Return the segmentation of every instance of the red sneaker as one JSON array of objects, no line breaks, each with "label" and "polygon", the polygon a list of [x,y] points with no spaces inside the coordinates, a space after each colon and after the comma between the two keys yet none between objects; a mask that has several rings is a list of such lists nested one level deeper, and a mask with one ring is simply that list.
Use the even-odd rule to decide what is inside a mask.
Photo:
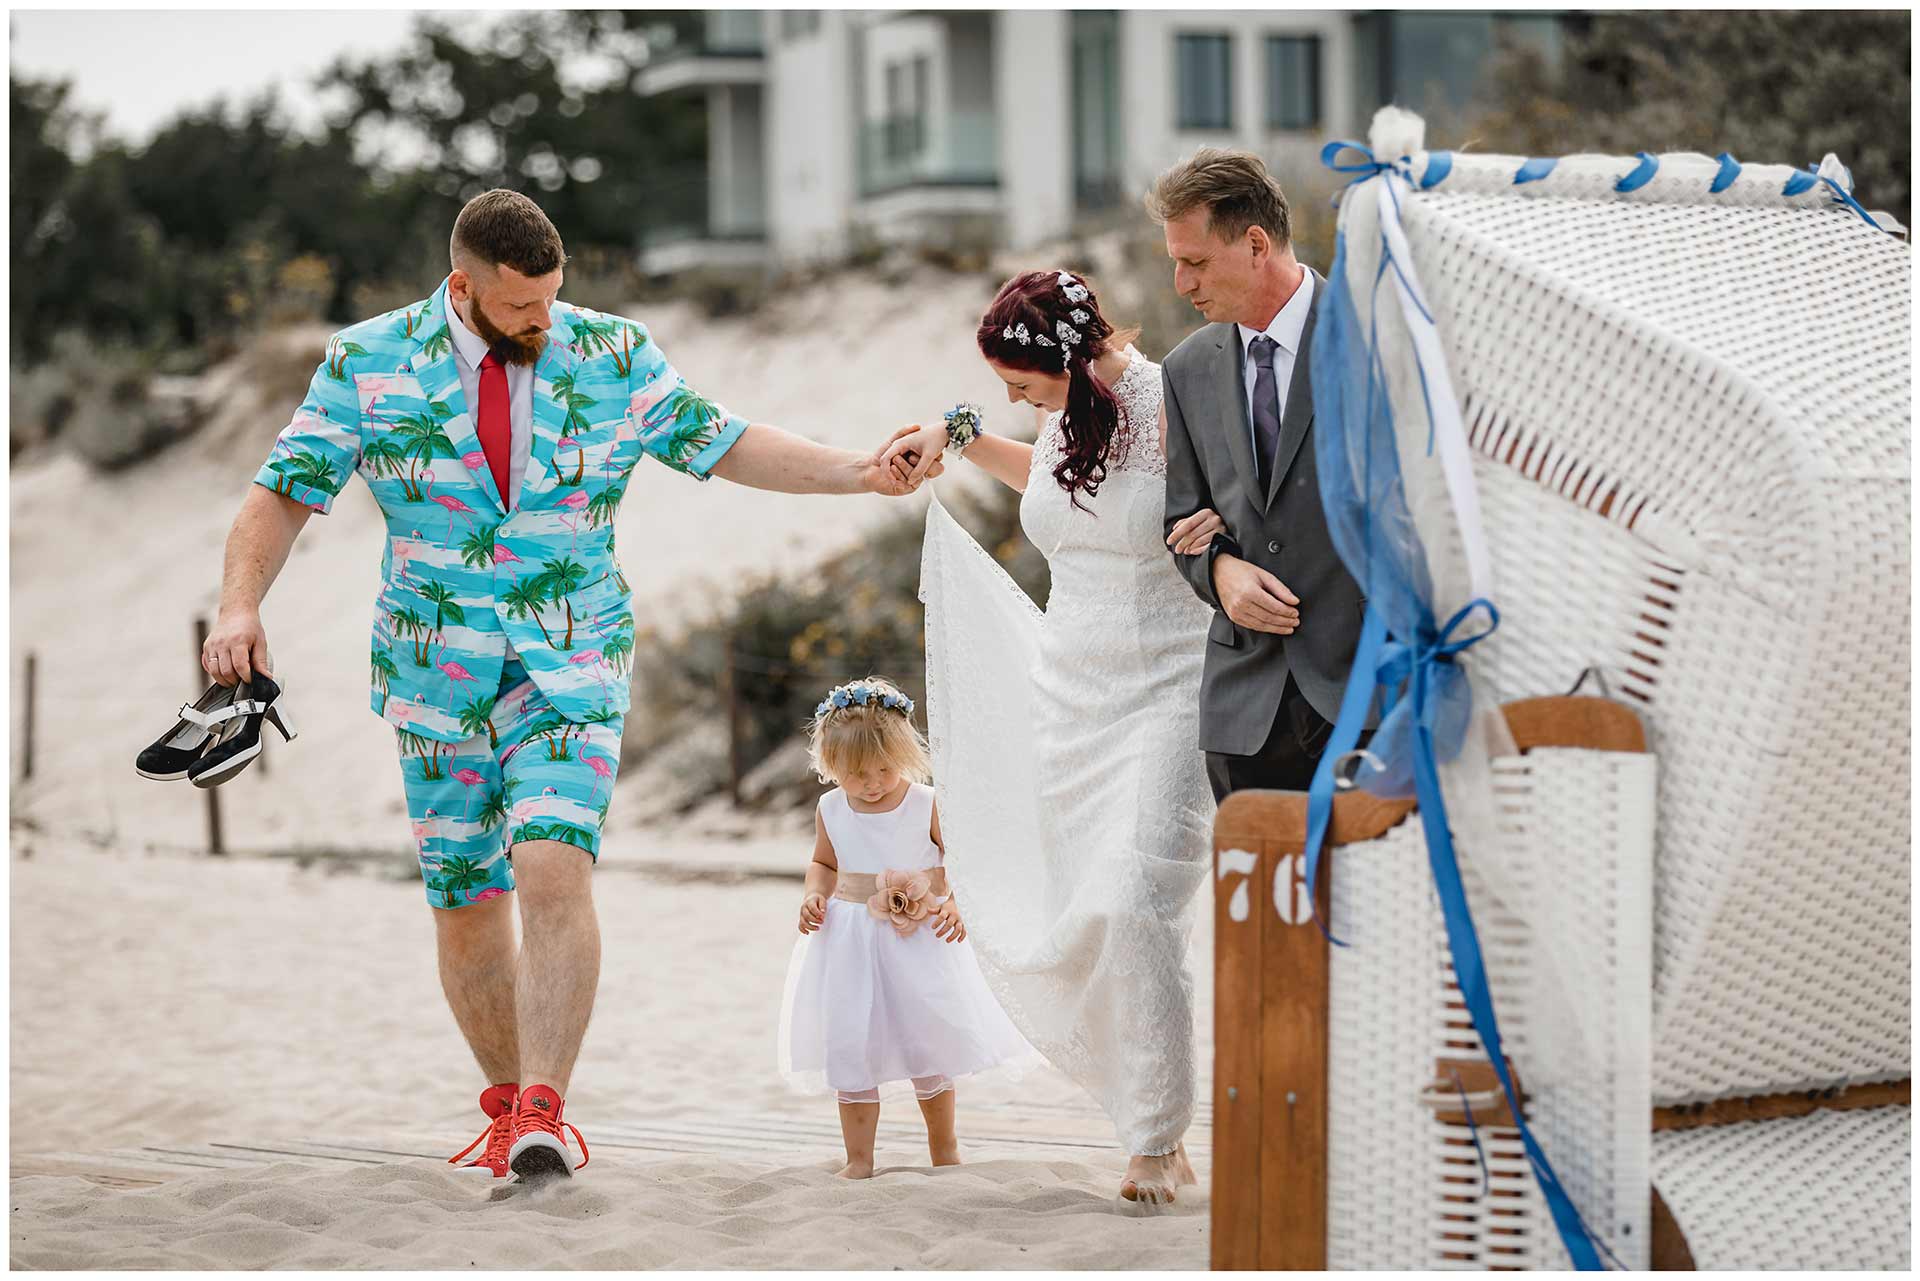
[{"label": "red sneaker", "polygon": [[[557,1177],[570,1177],[575,1170],[588,1164],[587,1148],[577,1127],[562,1120],[564,1102],[554,1090],[545,1085],[532,1085],[521,1091],[513,1115],[513,1138],[509,1153],[509,1166],[513,1173],[530,1182]],[[580,1147],[580,1156],[576,1165],[565,1141],[565,1130],[570,1130]]]},{"label": "red sneaker", "polygon": [[[505,1178],[510,1174],[509,1153],[514,1137],[514,1111],[518,1093],[518,1084],[501,1084],[488,1087],[480,1096],[480,1107],[491,1120],[489,1127],[467,1148],[449,1159],[449,1164],[456,1164],[461,1171],[478,1171],[496,1178]],[[485,1145],[479,1157],[461,1166],[461,1159],[481,1144]]]}]

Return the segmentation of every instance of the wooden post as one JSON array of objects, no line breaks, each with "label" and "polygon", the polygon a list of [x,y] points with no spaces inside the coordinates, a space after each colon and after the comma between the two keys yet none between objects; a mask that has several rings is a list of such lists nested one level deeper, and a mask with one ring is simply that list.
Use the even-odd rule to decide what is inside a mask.
[{"label": "wooden post", "polygon": [[[225,855],[216,788],[205,788],[204,793],[206,798],[209,854],[215,856]],[[194,624],[194,661],[195,667],[194,698],[206,687],[202,683],[208,676],[200,662],[208,634],[208,623],[204,617],[196,617]]]},{"label": "wooden post", "polygon": [[23,722],[22,781],[30,780],[33,772],[37,663],[36,653],[29,651],[25,658]]},{"label": "wooden post", "polygon": [[[1215,825],[1216,924],[1215,1075],[1211,1263],[1212,1269],[1315,1271],[1327,1268],[1328,1010],[1330,963],[1328,942],[1312,918],[1300,856],[1305,844],[1304,822],[1294,822],[1286,793],[1237,792],[1221,806]],[[1319,867],[1323,905],[1328,862]]]},{"label": "wooden post", "polygon": [[[1214,1152],[1211,1212],[1211,1265],[1214,1269],[1319,1270],[1327,1269],[1331,949],[1310,914],[1301,858],[1306,842],[1308,798],[1302,793],[1243,791],[1229,796],[1217,811],[1213,845],[1216,882]],[[1644,729],[1631,711],[1603,699],[1567,697],[1510,702],[1502,708],[1517,748],[1570,747],[1610,751],[1645,752]],[[1413,814],[1413,800],[1384,799],[1356,791],[1336,795],[1315,894],[1323,912],[1330,913],[1330,872],[1342,846],[1377,839]],[[1889,1089],[1870,1097],[1893,1098]]]},{"label": "wooden post", "polygon": [[728,737],[729,787],[732,804],[736,807],[742,806],[742,765],[743,749],[742,710],[735,656],[735,642],[733,633],[730,629],[725,638],[723,679],[726,693]]}]

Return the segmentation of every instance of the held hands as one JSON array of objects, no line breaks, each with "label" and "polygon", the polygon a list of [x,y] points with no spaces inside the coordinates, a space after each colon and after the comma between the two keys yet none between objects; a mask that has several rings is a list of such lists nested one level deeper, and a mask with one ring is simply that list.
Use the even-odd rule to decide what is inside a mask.
[{"label": "held hands", "polygon": [[271,662],[262,621],[257,610],[243,612],[221,613],[202,648],[201,663],[204,671],[219,684],[231,687],[242,681],[250,681],[256,671],[271,676]]},{"label": "held hands", "polygon": [[804,935],[817,931],[823,926],[826,912],[826,898],[818,893],[811,893],[804,897],[801,905],[799,919],[799,932]]},{"label": "held hands", "polygon": [[936,936],[950,943],[956,943],[966,939],[966,931],[954,896],[950,895],[935,909],[930,922]]},{"label": "held hands", "polygon": [[1212,509],[1203,509],[1176,523],[1166,540],[1168,546],[1176,553],[1186,555],[1196,555],[1206,551],[1215,536],[1225,530],[1224,522]]},{"label": "held hands", "polygon": [[896,432],[882,452],[882,462],[915,488],[923,479],[941,474],[944,469],[941,459],[948,442],[947,430],[943,424],[911,425]]},{"label": "held hands", "polygon": [[1214,560],[1212,571],[1215,593],[1224,611],[1235,624],[1253,631],[1289,636],[1297,629],[1300,619],[1297,596],[1272,574],[1238,557],[1222,553]]},{"label": "held hands", "polygon": [[[923,480],[940,475],[945,469],[939,458],[947,440],[944,427],[924,428],[909,426],[898,431],[866,460],[862,477],[871,492],[898,497],[915,492]],[[920,438],[915,434],[928,432],[937,437],[938,444],[929,455],[924,447],[912,447],[906,438]],[[906,457],[906,450],[916,448],[913,457]]]}]

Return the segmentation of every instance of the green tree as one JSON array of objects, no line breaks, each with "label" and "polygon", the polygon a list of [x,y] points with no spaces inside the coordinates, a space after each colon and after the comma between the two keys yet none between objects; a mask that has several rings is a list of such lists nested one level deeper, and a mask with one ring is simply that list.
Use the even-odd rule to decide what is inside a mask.
[{"label": "green tree", "polygon": [[552,637],[541,616],[540,609],[547,599],[542,575],[532,575],[516,580],[513,586],[500,598],[507,607],[510,617],[521,618],[531,616],[539,627],[549,646],[552,646]]},{"label": "green tree", "polygon": [[[706,110],[700,95],[666,95],[646,102],[644,128],[635,128],[632,75],[669,45],[690,40],[704,23],[698,11],[559,11],[512,12],[486,24],[436,17],[421,18],[409,42],[377,58],[343,57],[325,75],[322,86],[342,103],[339,128],[350,132],[369,124],[403,136],[428,157],[425,175],[433,190],[455,202],[490,187],[508,187],[534,195],[565,234],[571,251],[576,244],[630,249],[663,217],[658,193],[682,174],[702,171],[706,161]],[[588,81],[586,53],[601,73]]]},{"label": "green tree", "polygon": [[384,651],[376,649],[371,651],[371,659],[372,683],[378,687],[381,693],[381,705],[380,710],[383,715],[389,689],[390,681],[398,676],[398,669],[389,654]]},{"label": "green tree", "polygon": [[478,734],[483,728],[488,735],[491,747],[497,750],[499,746],[497,731],[492,720],[493,699],[483,696],[473,700],[461,708],[459,713],[462,729],[469,734]]},{"label": "green tree", "polygon": [[495,540],[500,525],[496,523],[477,528],[464,539],[461,545],[463,563],[473,568],[484,568],[493,564]]},{"label": "green tree", "polygon": [[426,582],[417,591],[426,599],[434,603],[436,611],[430,631],[432,635],[442,634],[445,623],[465,624],[464,610],[456,601],[455,594],[449,586],[435,582]]},{"label": "green tree", "polygon": [[612,521],[624,494],[624,486],[610,486],[595,494],[584,509],[590,528],[598,528]]},{"label": "green tree", "polygon": [[412,640],[414,648],[413,660],[415,665],[423,668],[428,666],[428,650],[433,630],[426,619],[409,605],[399,610],[388,612],[395,637],[407,637]]},{"label": "green tree", "polygon": [[542,589],[548,602],[561,604],[565,612],[566,630],[559,648],[570,651],[573,647],[573,633],[576,620],[571,609],[570,594],[579,590],[587,572],[587,567],[569,556],[543,561],[543,570],[536,580]]},{"label": "green tree", "polygon": [[485,827],[492,827],[506,820],[509,814],[507,792],[503,789],[489,791],[485,803],[477,816],[478,821]]}]

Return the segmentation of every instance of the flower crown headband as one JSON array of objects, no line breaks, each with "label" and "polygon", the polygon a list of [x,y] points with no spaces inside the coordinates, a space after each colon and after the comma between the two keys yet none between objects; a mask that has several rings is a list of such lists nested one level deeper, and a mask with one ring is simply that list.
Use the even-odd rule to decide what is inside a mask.
[{"label": "flower crown headband", "polygon": [[836,710],[842,710],[856,706],[879,706],[900,711],[904,716],[911,717],[915,708],[914,701],[902,694],[859,683],[835,686],[815,709],[815,717],[820,718]]},{"label": "flower crown headband", "polygon": [[1084,335],[1074,326],[1088,324],[1091,314],[1078,305],[1086,302],[1090,295],[1088,289],[1069,272],[1060,271],[1055,279],[1066,299],[1075,305],[1070,313],[1072,325],[1065,320],[1057,321],[1053,339],[1044,334],[1032,334],[1024,323],[1010,325],[1003,329],[1002,338],[1016,340],[1023,345],[1037,344],[1046,347],[1059,346],[1063,370],[1068,366],[1073,345],[1084,341]]}]

